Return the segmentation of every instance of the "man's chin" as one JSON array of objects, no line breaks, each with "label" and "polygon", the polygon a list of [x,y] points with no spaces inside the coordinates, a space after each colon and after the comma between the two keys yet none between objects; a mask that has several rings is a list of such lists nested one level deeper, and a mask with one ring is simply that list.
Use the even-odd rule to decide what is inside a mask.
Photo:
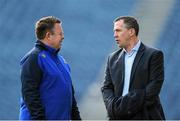
[{"label": "man's chin", "polygon": [[116,44],[120,47],[122,46],[118,43]]},{"label": "man's chin", "polygon": [[117,44],[121,49],[122,46],[117,40]]},{"label": "man's chin", "polygon": [[61,46],[58,46],[55,48],[60,50],[61,48]]},{"label": "man's chin", "polygon": [[59,46],[58,48],[60,51],[61,47],[61,46]]},{"label": "man's chin", "polygon": [[123,48],[123,46],[119,44],[118,43],[119,48]]}]

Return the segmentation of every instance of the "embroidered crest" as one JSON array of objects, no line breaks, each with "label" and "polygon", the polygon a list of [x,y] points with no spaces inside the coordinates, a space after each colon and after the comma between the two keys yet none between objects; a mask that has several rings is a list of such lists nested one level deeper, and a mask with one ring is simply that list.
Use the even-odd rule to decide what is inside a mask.
[{"label": "embroidered crest", "polygon": [[46,58],[46,55],[44,54],[40,55],[44,58]]}]

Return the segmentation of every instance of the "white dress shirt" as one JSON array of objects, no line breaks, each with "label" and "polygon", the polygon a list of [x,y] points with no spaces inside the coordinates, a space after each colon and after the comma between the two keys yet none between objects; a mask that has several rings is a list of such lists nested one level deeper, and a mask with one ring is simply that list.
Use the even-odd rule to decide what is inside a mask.
[{"label": "white dress shirt", "polygon": [[134,61],[135,58],[141,43],[140,39],[138,42],[129,53],[124,49],[125,55],[125,62],[124,60],[125,64],[124,62],[125,66],[125,70],[124,81],[123,91],[122,96],[126,95],[129,91],[130,79],[131,75],[131,71]]}]

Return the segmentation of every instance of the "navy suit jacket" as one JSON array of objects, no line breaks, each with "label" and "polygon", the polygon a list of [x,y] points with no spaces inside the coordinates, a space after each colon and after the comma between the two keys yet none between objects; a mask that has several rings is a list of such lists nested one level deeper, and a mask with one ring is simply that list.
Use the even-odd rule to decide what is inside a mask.
[{"label": "navy suit jacket", "polygon": [[159,95],[164,79],[164,66],[163,55],[162,51],[152,48],[145,46],[142,42],[141,44],[134,61],[131,72],[130,82],[129,93],[122,97],[122,93],[124,84],[124,61],[122,52],[123,52],[121,48],[117,51],[109,55],[105,73],[105,77],[102,88],[101,87],[103,98],[108,114],[109,119],[130,119],[128,120],[135,119],[149,119],[164,120],[165,118],[163,110],[160,101]]}]

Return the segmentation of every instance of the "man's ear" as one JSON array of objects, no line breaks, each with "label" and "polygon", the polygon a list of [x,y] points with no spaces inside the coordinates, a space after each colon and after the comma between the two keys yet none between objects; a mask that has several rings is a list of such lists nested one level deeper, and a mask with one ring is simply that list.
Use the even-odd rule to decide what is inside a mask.
[{"label": "man's ear", "polygon": [[48,31],[47,30],[45,37],[46,38],[49,40],[51,36],[51,33]]},{"label": "man's ear", "polygon": [[129,30],[129,35],[132,36],[135,34],[135,30],[136,29],[132,28],[130,29]]}]

